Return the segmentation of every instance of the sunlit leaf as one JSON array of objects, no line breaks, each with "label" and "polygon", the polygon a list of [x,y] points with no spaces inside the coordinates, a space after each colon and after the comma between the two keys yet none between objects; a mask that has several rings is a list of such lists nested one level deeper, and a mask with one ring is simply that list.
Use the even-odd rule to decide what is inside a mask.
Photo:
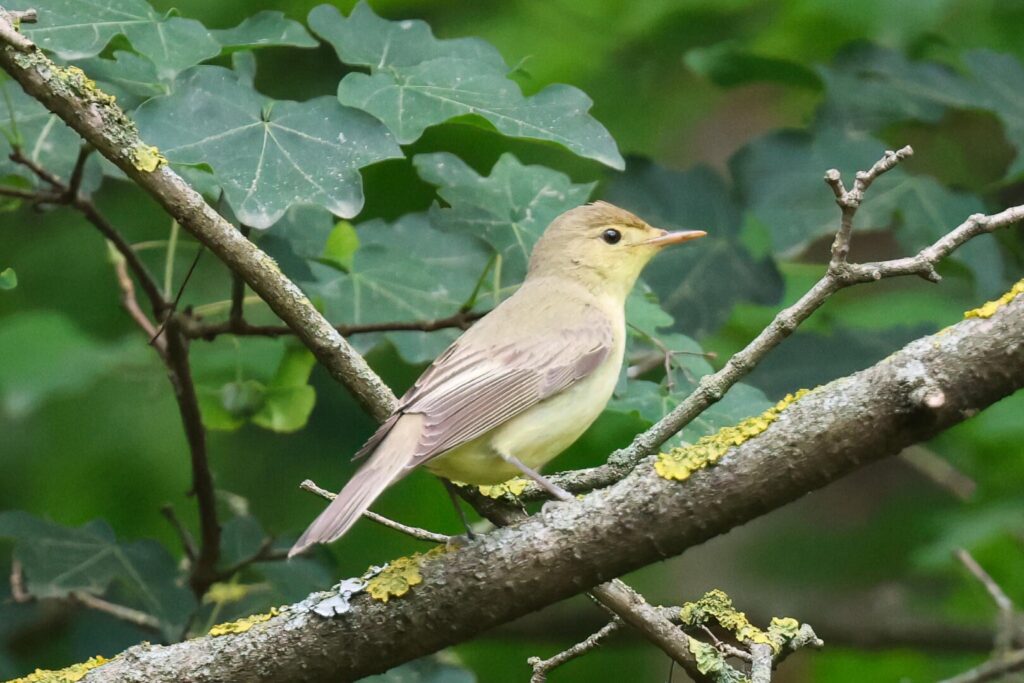
[{"label": "sunlit leaf", "polygon": [[306,425],[315,403],[316,397],[315,390],[308,384],[309,378],[316,361],[311,352],[303,346],[289,346],[286,351],[274,375],[267,385],[262,406],[252,417],[252,423],[276,432],[286,433],[299,430]]},{"label": "sunlit leaf", "polygon": [[198,67],[183,76],[171,95],[151,100],[140,108],[135,116],[145,139],[156,145],[172,163],[211,165],[230,205],[242,223],[260,229],[273,225],[291,205],[317,204],[342,217],[352,217],[363,205],[362,185],[358,168],[402,154],[382,124],[362,112],[341,106],[334,98],[323,97],[304,102],[272,101],[239,81],[237,74],[219,67]]},{"label": "sunlit leaf", "polygon": [[621,168],[624,162],[607,130],[587,113],[593,102],[581,91],[568,85],[553,85],[530,97],[524,97],[516,83],[507,78],[509,68],[494,48],[478,39],[437,40],[424,22],[413,20],[392,22],[379,18],[365,2],[358,3],[347,18],[334,7],[323,4],[309,13],[310,28],[334,47],[343,63],[370,67],[370,74],[351,72],[340,82],[338,96],[343,104],[364,109],[385,122],[402,145],[416,141],[428,127],[458,116],[474,114],[486,119],[505,135],[553,141],[584,157],[592,158],[614,168]]}]

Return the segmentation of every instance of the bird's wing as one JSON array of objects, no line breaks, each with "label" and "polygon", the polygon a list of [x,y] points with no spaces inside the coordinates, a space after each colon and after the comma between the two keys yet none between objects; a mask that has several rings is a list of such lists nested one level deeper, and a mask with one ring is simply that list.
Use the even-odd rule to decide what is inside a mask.
[{"label": "bird's wing", "polygon": [[584,306],[582,316],[577,307],[573,312],[574,323],[567,326],[565,317],[553,316],[549,325],[534,323],[524,329],[508,330],[498,341],[482,342],[497,337],[485,328],[475,326],[462,336],[428,368],[412,388],[402,397],[395,415],[382,425],[356,456],[369,454],[379,445],[402,414],[418,414],[424,417],[421,434],[408,462],[410,468],[478,437],[536,404],[568,388],[591,373],[608,357],[613,345],[613,325],[605,314],[592,306]]}]

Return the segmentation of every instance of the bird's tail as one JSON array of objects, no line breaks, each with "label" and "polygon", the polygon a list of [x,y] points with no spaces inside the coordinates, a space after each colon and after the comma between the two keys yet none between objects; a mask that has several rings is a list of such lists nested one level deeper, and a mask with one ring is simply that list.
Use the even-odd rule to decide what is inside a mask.
[{"label": "bird's tail", "polygon": [[299,554],[313,544],[331,542],[344,535],[387,487],[405,474],[421,434],[422,416],[408,413],[397,420],[369,458],[326,509],[318,516],[289,551],[289,557]]}]

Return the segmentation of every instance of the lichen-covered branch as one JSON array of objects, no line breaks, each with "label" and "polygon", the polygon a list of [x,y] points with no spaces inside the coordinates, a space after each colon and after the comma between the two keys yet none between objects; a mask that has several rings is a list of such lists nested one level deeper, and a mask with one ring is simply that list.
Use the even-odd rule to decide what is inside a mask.
[{"label": "lichen-covered branch", "polygon": [[242,632],[218,637],[205,637],[166,647],[139,645],[91,672],[84,681],[243,681],[257,676],[263,681],[291,681],[299,670],[304,677],[352,681],[477,635],[484,629],[516,618],[662,558],[672,556],[841,477],[860,466],[894,454],[953,425],[1024,386],[1024,297],[1016,296],[986,312],[987,317],[973,317],[910,344],[874,366],[810,392],[786,408],[764,432],[730,449],[716,464],[696,471],[683,482],[662,478],[655,469],[657,458],[647,458],[622,481],[572,502],[546,506],[538,515],[481,537],[462,548],[436,556],[419,566],[418,582],[404,594],[384,604],[363,593],[353,596],[344,615],[325,619],[311,610],[331,594],[317,594]]}]

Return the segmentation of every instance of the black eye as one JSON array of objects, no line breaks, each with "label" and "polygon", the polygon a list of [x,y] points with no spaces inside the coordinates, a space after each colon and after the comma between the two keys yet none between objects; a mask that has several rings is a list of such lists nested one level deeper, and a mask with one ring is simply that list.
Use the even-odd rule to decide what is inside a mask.
[{"label": "black eye", "polygon": [[612,245],[616,244],[620,241],[622,236],[619,230],[613,229],[608,229],[603,232],[601,236],[602,240],[608,244]]}]

